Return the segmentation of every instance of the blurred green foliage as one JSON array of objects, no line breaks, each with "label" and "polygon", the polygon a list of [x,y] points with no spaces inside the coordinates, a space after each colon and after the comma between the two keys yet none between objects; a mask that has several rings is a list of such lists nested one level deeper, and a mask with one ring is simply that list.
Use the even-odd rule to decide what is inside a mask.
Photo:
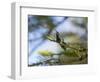
[{"label": "blurred green foliage", "polygon": [[28,22],[34,21],[30,24],[29,24],[28,28],[29,26],[28,31],[31,32],[37,29],[37,28],[44,27],[44,28],[52,30],[56,25],[53,21],[53,18],[49,16],[32,16],[31,19],[28,19]]},{"label": "blurred green foliage", "polygon": [[[28,19],[29,24],[28,25],[28,30],[29,32],[33,32],[38,29],[41,28],[43,28],[48,29],[46,33],[43,34],[42,38],[44,38],[44,40],[49,40],[49,41],[57,43],[60,47],[60,51],[58,53],[52,52],[48,50],[42,50],[38,52],[39,54],[45,58],[49,58],[49,59],[42,61],[39,62],[35,64],[33,64],[33,66],[37,65],[41,65],[45,63],[45,65],[59,65],[74,64],[87,64],[88,62],[88,50],[87,41],[85,40],[81,40],[80,36],[74,33],[68,32],[65,33],[64,31],[62,34],[56,31],[55,29],[57,26],[64,22],[67,18],[68,17],[64,17],[64,19],[62,21],[58,22],[55,23],[55,21],[52,16],[31,16],[31,19]],[[88,19],[87,17],[83,17],[81,21],[76,19],[73,19],[72,22],[75,26],[80,26],[81,28],[86,30],[86,34],[87,33]],[[55,31],[55,32],[52,36],[51,33],[53,31]],[[87,35],[84,36],[87,37]],[[55,36],[57,37],[54,37]]]},{"label": "blurred green foliage", "polygon": [[51,56],[55,55],[51,52],[46,50],[42,51],[44,50],[37,52],[43,56]]}]

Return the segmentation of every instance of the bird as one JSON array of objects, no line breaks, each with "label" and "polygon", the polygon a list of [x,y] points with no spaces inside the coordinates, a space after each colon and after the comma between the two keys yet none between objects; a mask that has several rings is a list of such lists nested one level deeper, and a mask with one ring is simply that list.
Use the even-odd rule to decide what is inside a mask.
[{"label": "bird", "polygon": [[60,35],[59,32],[56,31],[56,42],[60,43],[61,41]]},{"label": "bird", "polygon": [[60,45],[62,49],[66,50],[66,43],[65,43],[63,38],[61,38],[59,32],[56,31],[56,42]]}]

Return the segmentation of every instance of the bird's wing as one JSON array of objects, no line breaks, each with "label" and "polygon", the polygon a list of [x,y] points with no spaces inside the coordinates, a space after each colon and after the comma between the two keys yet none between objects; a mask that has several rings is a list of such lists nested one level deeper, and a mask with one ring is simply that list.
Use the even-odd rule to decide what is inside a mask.
[{"label": "bird's wing", "polygon": [[59,44],[61,41],[61,40],[59,32],[56,31],[56,40]]}]

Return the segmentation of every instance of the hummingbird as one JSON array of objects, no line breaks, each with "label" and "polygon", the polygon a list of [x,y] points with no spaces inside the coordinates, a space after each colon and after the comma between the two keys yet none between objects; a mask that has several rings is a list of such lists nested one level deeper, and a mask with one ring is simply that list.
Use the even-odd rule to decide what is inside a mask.
[{"label": "hummingbird", "polygon": [[56,31],[56,42],[60,43],[61,41],[60,35],[59,32]]},{"label": "hummingbird", "polygon": [[59,32],[56,31],[56,42],[59,43],[62,49],[66,50],[66,43],[65,43],[63,38],[61,38]]}]

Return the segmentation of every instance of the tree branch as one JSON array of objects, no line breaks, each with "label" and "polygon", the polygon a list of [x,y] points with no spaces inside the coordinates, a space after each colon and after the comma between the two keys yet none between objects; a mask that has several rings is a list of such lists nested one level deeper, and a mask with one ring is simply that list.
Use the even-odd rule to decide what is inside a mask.
[{"label": "tree branch", "polygon": [[52,60],[57,60],[55,58],[51,58],[40,62],[29,65],[27,66],[31,67],[32,66],[36,66],[41,65],[41,64],[50,62]]}]

